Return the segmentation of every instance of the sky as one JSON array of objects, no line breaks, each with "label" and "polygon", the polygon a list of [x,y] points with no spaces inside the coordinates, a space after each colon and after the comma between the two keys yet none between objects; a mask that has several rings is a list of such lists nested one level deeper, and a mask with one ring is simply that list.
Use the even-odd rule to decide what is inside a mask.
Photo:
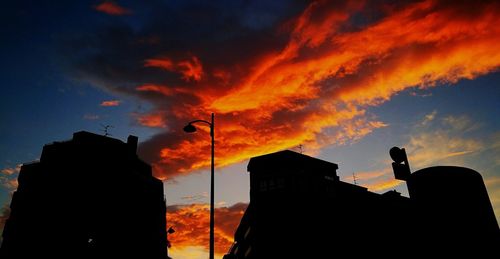
[{"label": "sky", "polygon": [[169,237],[172,243],[171,256],[175,258],[206,258],[208,242],[208,206],[210,147],[209,129],[201,125],[196,134],[186,134],[181,130],[187,122],[197,119],[209,120],[211,112],[215,113],[216,163],[216,252],[220,256],[229,249],[234,231],[249,201],[249,178],[246,168],[249,157],[289,149],[339,164],[338,174],[343,181],[360,184],[379,194],[394,189],[408,196],[405,184],[393,178],[388,150],[394,145],[406,148],[412,171],[435,165],[455,165],[473,168],[482,174],[498,220],[500,216],[500,51],[500,4],[496,1],[302,1],[292,0],[258,1],[236,0],[229,1],[162,0],[140,1],[39,1],[18,0],[2,3],[0,33],[0,203],[4,216],[0,218],[0,229],[4,221],[21,164],[38,159],[43,145],[53,141],[70,139],[73,132],[84,130],[102,134],[103,126],[110,125],[109,131],[113,137],[125,140],[128,135],[139,136],[139,156],[152,165],[155,176],[163,180],[168,202],[168,224],[178,231]]}]

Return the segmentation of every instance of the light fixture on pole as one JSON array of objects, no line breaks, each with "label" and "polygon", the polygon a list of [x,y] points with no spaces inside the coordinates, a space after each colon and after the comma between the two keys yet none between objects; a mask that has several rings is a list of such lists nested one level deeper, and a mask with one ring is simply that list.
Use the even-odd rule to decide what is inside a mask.
[{"label": "light fixture on pole", "polygon": [[211,115],[211,122],[204,120],[195,120],[188,123],[183,129],[186,133],[192,133],[196,132],[196,128],[193,124],[198,122],[206,124],[210,126],[211,146],[211,174],[210,197],[210,245],[209,258],[214,259],[214,112]]}]

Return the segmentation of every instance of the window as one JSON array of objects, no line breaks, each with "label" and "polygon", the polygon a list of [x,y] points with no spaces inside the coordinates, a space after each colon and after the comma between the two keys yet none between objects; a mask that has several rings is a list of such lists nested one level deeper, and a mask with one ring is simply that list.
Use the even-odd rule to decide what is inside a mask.
[{"label": "window", "polygon": [[335,181],[335,178],[332,176],[326,176],[328,175],[324,176],[325,179],[331,181]]},{"label": "window", "polygon": [[275,181],[276,180],[272,179],[270,180],[269,181],[269,190],[274,190],[276,188]]},{"label": "window", "polygon": [[267,191],[267,181],[265,180],[261,180],[260,183],[260,191],[263,192]]},{"label": "window", "polygon": [[250,255],[251,250],[251,246],[249,246],[245,253],[245,257],[248,257],[249,253]]},{"label": "window", "polygon": [[278,178],[277,183],[277,188],[280,189],[284,189],[285,187],[285,179],[283,178]]},{"label": "window", "polygon": [[244,239],[246,239],[250,232],[251,228],[252,227],[248,227],[248,228],[244,235]]}]

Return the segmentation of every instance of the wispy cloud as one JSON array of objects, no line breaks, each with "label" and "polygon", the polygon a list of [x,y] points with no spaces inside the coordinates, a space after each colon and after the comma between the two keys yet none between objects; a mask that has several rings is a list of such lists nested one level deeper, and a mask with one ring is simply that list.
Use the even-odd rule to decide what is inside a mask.
[{"label": "wispy cloud", "polygon": [[17,177],[20,171],[22,165],[20,164],[15,167],[10,167],[4,168],[0,170],[0,184],[6,189],[10,192],[16,190],[18,186]]},{"label": "wispy cloud", "polygon": [[157,67],[168,71],[175,72],[182,74],[182,78],[187,81],[193,80],[196,81],[201,81],[203,73],[203,68],[199,59],[195,56],[191,56],[190,58],[182,60],[175,62],[168,58],[149,59],[145,60],[144,67]]},{"label": "wispy cloud", "polygon": [[423,118],[420,124],[420,125],[424,127],[428,125],[430,123],[435,119],[437,114],[437,110],[435,110],[430,113],[424,116],[424,120]]},{"label": "wispy cloud", "polygon": [[206,199],[209,197],[207,192],[203,192],[202,194],[192,195],[184,196],[180,198],[183,200],[185,200],[189,202],[193,202],[201,200]]},{"label": "wispy cloud", "polygon": [[107,107],[118,106],[122,103],[121,102],[120,100],[108,100],[106,101],[102,101],[100,104],[100,106]]},{"label": "wispy cloud", "polygon": [[94,7],[95,10],[105,13],[109,15],[113,15],[117,16],[122,15],[127,15],[132,13],[130,10],[123,7],[119,5],[114,1],[107,0],[95,6]]},{"label": "wispy cloud", "polygon": [[163,114],[165,113],[161,111],[158,111],[154,113],[138,114],[140,113],[133,113],[133,116],[137,118],[136,120],[140,125],[153,128],[163,128],[167,126],[166,122],[166,118]]},{"label": "wispy cloud", "polygon": [[101,117],[99,115],[93,114],[84,114],[83,117],[83,119],[88,120],[97,120]]},{"label": "wispy cloud", "polygon": [[451,164],[452,165],[464,165],[464,158],[473,154],[484,150],[487,144],[482,141],[482,140],[466,136],[466,133],[479,129],[478,124],[473,122],[466,116],[449,116],[437,118],[434,111],[432,117],[437,119],[431,123],[427,114],[420,124],[415,127],[411,134],[409,141],[405,146],[409,153],[410,164],[414,169],[435,165]]},{"label": "wispy cloud", "polygon": [[[415,122],[409,133],[407,143],[403,144],[408,154],[409,161],[412,171],[431,166],[444,165],[450,165],[470,167],[479,166],[472,161],[479,158],[485,152],[493,148],[495,141],[491,142],[468,136],[468,133],[474,132],[480,129],[480,125],[472,120],[467,115],[441,115],[435,110],[430,113],[425,115],[422,119]],[[386,165],[377,170],[362,172],[357,172],[355,175],[360,184],[367,187],[372,191],[384,191],[395,187],[404,183],[404,182],[394,179],[391,165],[389,160],[378,161],[378,165]]]},{"label": "wispy cloud", "polygon": [[393,189],[393,188],[402,184],[404,184],[404,182],[394,179],[393,175],[391,174],[386,175],[388,176],[387,178],[374,181],[373,181],[366,185],[366,187],[368,187],[370,191],[378,192],[383,191],[385,191],[389,189]]},{"label": "wispy cloud", "polygon": [[[395,179],[393,175],[392,168],[386,167],[379,170],[355,172],[352,178],[348,179],[342,179],[345,181],[350,182],[354,182],[354,177],[356,180],[356,184],[366,187],[371,191],[378,192],[384,191],[390,189],[392,189],[397,186],[403,184],[403,182]],[[382,162],[379,164],[383,164]]]},{"label": "wispy cloud", "polygon": [[22,165],[18,165],[14,168],[10,168],[10,167],[2,169],[1,171],[0,169],[1,174],[5,175],[10,176],[14,174],[19,173],[20,169],[20,166]]}]

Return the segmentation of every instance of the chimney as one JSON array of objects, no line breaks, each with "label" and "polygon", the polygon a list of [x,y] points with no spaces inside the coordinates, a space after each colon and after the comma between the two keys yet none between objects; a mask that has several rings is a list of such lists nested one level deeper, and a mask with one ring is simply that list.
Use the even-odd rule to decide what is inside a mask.
[{"label": "chimney", "polygon": [[127,140],[127,144],[128,148],[132,154],[136,154],[137,150],[138,138],[137,136],[129,135]]}]

